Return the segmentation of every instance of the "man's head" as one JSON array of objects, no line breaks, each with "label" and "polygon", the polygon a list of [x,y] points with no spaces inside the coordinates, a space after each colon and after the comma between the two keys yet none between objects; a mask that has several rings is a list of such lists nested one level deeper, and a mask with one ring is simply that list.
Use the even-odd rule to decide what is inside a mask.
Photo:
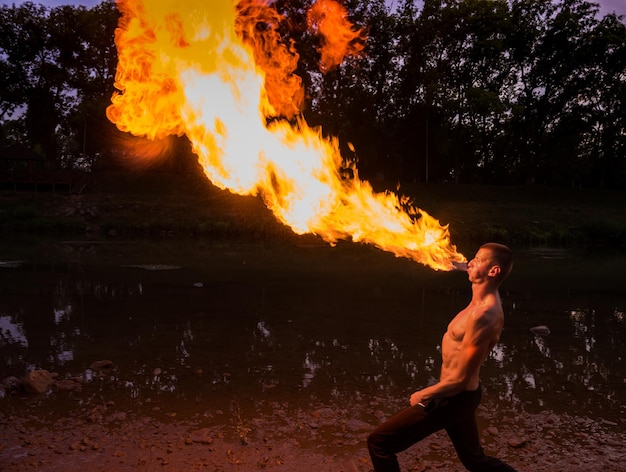
[{"label": "man's head", "polygon": [[482,245],[480,249],[486,250],[489,255],[490,261],[489,265],[490,267],[490,274],[499,285],[511,272],[513,264],[513,258],[511,250],[507,246],[497,243],[487,243]]}]

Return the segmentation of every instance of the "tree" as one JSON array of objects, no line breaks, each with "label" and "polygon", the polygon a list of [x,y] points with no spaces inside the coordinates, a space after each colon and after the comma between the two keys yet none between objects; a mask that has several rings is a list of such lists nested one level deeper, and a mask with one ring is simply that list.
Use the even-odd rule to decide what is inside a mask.
[{"label": "tree", "polygon": [[64,164],[71,167],[90,167],[101,156],[107,154],[111,147],[110,137],[115,132],[114,125],[106,118],[105,110],[113,94],[117,57],[114,41],[114,34],[119,16],[114,0],[107,0],[92,8],[63,6],[53,9],[50,14],[50,26],[57,50],[59,67],[68,73],[67,87],[73,98],[63,120],[59,123],[64,139],[62,152]]},{"label": "tree", "polygon": [[0,55],[4,74],[0,78],[0,100],[3,120],[12,113],[17,113],[24,126],[26,136],[32,147],[42,155],[53,161],[57,159],[57,145],[55,125],[64,108],[64,89],[65,75],[56,62],[51,44],[51,37],[47,28],[46,9],[42,6],[36,6],[29,1],[19,6],[9,7],[5,5],[0,10]]},{"label": "tree", "polygon": [[[4,128],[22,130],[24,135],[9,136],[12,141],[24,141],[55,165],[61,167],[84,166],[82,159],[88,155],[94,156],[109,145],[95,133],[87,139],[86,129],[102,130],[108,123],[105,119],[104,111],[113,91],[113,80],[116,63],[116,56],[113,37],[118,15],[114,2],[109,0],[91,9],[67,6],[50,9],[27,2],[18,6],[3,6],[0,10],[0,69],[3,73],[0,79],[0,110]],[[9,126],[11,121],[23,123],[21,127]]]},{"label": "tree", "polygon": [[510,81],[505,59],[505,37],[509,28],[507,2],[477,0],[444,2],[437,0],[427,0],[420,15],[415,20],[412,2],[406,2],[401,10],[401,25],[410,39],[403,42],[400,79],[402,111],[410,127],[412,122],[416,128],[409,135],[426,139],[427,144],[411,143],[412,148],[426,150],[425,162],[416,167],[426,169],[426,179],[443,180],[452,178],[458,181],[465,176],[472,180],[478,177],[477,171],[484,168],[496,158],[492,147],[498,133],[505,109],[503,89]]},{"label": "tree", "polygon": [[[565,184],[576,178],[574,164],[580,141],[585,132],[583,117],[587,112],[589,102],[586,90],[594,65],[585,51],[587,40],[597,25],[597,6],[582,0],[564,0],[560,5],[545,1],[539,2],[523,0],[513,2],[513,23],[516,28],[511,38],[512,57],[516,66],[520,88],[520,92],[513,108],[513,116],[509,128],[514,146],[509,152],[520,156],[516,166],[525,182],[535,182]],[[559,144],[566,134],[568,141],[566,145]]]},{"label": "tree", "polygon": [[584,122],[585,126],[581,133],[575,159],[577,181],[589,185],[617,188],[622,187],[626,181],[626,25],[614,15],[606,15],[587,35],[583,44],[581,54],[585,59],[587,73],[581,77],[580,88],[584,91],[579,101],[584,106],[584,110],[577,110],[576,115]]}]

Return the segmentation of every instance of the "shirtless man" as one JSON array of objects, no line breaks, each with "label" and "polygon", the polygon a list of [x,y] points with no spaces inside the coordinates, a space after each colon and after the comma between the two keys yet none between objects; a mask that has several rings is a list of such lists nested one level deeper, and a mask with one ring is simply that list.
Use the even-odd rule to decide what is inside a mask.
[{"label": "shirtless man", "polygon": [[512,266],[512,253],[508,247],[495,243],[487,243],[481,247],[467,266],[468,278],[472,285],[472,298],[468,306],[458,313],[450,323],[442,340],[442,364],[439,382],[414,393],[410,397],[410,406],[376,428],[369,436],[367,441],[371,459],[376,472],[400,472],[396,455],[433,433],[445,429],[455,448],[461,462],[469,471],[516,471],[511,467],[495,457],[486,456],[480,444],[475,417],[475,411],[481,399],[480,368],[492,348],[499,340],[504,324],[504,316],[498,289],[501,283],[510,273]]}]

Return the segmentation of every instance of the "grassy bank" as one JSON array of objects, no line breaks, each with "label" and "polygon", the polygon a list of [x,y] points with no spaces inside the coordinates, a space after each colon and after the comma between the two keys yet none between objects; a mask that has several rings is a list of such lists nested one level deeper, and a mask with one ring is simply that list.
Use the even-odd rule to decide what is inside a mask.
[{"label": "grassy bank", "polygon": [[[314,236],[297,236],[275,219],[258,197],[240,197],[215,188],[198,176],[176,176],[161,174],[116,174],[97,176],[82,195],[6,192],[0,193],[0,236],[11,237],[28,234],[84,238],[184,237],[225,239],[257,242],[274,241],[315,243]],[[556,245],[623,246],[626,242],[626,192],[578,189],[558,189],[539,187],[495,187],[448,185],[412,185],[401,187],[398,193],[412,197],[415,205],[425,210],[444,224],[449,224],[453,243],[463,246],[493,240],[519,245]]]}]

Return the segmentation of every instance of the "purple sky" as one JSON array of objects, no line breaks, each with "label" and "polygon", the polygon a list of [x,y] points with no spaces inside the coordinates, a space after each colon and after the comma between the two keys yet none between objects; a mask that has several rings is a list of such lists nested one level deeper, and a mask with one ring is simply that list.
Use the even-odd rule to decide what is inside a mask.
[{"label": "purple sky", "polygon": [[[622,15],[626,18],[626,1],[622,0],[596,0],[594,1],[600,5],[600,14],[604,15],[615,11],[618,15]],[[33,3],[46,5],[52,7],[69,4],[76,5],[83,5],[89,7],[99,4],[101,0],[33,0]],[[23,0],[0,0],[0,4],[19,4],[23,2]],[[387,0],[387,4],[398,4],[400,0]]]}]

